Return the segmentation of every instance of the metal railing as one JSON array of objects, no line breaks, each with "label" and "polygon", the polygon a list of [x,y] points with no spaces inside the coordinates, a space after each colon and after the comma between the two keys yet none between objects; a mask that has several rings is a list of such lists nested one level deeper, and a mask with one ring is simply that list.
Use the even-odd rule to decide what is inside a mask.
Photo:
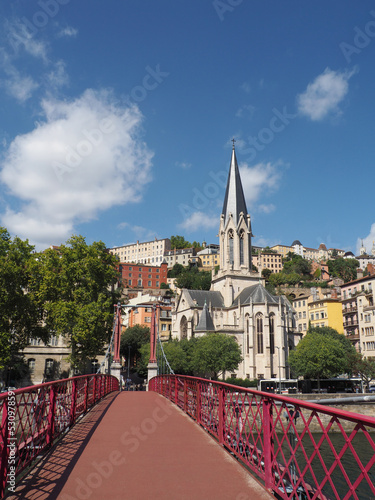
[{"label": "metal railing", "polygon": [[82,415],[110,392],[118,390],[119,386],[117,378],[112,376],[99,374],[80,376],[9,391],[0,395],[0,417],[1,421],[0,438],[0,499],[8,489],[9,492],[15,491],[15,486],[20,473],[26,469],[37,457],[50,448],[54,441],[69,429],[76,421]]},{"label": "metal railing", "polygon": [[174,403],[204,428],[251,472],[260,478],[266,487],[277,499],[335,499],[339,500],[375,498],[375,418],[290,398],[203,379],[174,375],[151,378],[149,389],[161,394]]}]

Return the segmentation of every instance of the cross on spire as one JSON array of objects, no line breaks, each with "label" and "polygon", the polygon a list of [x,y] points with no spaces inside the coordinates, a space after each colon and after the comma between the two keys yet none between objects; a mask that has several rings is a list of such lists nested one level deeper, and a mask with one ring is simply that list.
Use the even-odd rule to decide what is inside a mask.
[{"label": "cross on spire", "polygon": [[232,140],[233,146],[233,151],[235,148],[235,144],[233,144],[237,141],[233,138]]}]

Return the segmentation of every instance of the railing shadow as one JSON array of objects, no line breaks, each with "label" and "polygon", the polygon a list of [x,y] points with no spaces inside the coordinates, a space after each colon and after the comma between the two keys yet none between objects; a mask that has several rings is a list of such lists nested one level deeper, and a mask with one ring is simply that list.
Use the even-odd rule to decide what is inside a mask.
[{"label": "railing shadow", "polygon": [[74,426],[70,431],[66,433],[40,461],[28,471],[27,475],[17,484],[16,492],[8,495],[4,498],[11,500],[22,499],[37,500],[50,499],[52,500],[57,498],[90,439],[119,393],[111,393],[99,402],[79,421]]}]

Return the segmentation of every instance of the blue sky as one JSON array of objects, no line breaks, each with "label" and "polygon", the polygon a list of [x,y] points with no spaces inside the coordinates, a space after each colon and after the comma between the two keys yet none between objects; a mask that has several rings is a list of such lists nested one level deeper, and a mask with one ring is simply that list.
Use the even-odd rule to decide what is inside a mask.
[{"label": "blue sky", "polygon": [[313,2],[264,0],[158,0],[79,0],[17,0],[0,3],[1,34],[0,39],[0,223],[13,235],[28,239],[39,249],[66,241],[72,234],[83,234],[89,242],[101,239],[109,247],[179,234],[190,240],[218,243],[217,234],[231,152],[231,138],[236,138],[236,150],[256,245],[290,244],[297,238],[307,247],[327,246],[358,252],[362,238],[369,252],[375,235],[374,187],[375,45],[375,7],[372,1],[318,0]]}]

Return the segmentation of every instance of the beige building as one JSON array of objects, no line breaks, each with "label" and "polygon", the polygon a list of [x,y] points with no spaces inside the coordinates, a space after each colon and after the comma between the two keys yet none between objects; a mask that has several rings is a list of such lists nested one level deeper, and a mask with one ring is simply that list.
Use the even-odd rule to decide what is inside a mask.
[{"label": "beige building", "polygon": [[220,264],[220,256],[219,245],[211,244],[206,246],[203,250],[197,252],[198,263],[199,267],[206,271],[212,271],[216,266]]},{"label": "beige building", "polygon": [[296,327],[298,332],[303,336],[305,335],[308,329],[309,325],[309,301],[312,301],[312,295],[303,295],[293,300],[292,304],[295,311],[296,323]]},{"label": "beige building", "polygon": [[171,249],[171,244],[169,238],[158,240],[156,237],[154,240],[146,242],[141,242],[137,241],[137,243],[116,247],[109,249],[109,252],[118,257],[120,262],[139,263],[156,265],[160,265],[164,259],[164,253]]},{"label": "beige building", "polygon": [[283,267],[282,259],[282,255],[279,253],[263,251],[264,252],[258,252],[258,254],[252,256],[252,262],[257,268],[260,273],[264,269],[268,269],[274,273],[280,273]]},{"label": "beige building", "polygon": [[367,276],[362,278],[346,283],[341,286],[341,293],[345,335],[351,340],[356,349],[366,357],[375,358],[375,299],[374,295],[375,285],[375,276]]},{"label": "beige building", "polygon": [[196,253],[196,249],[192,247],[190,248],[169,250],[164,252],[164,259],[167,264],[169,269],[173,267],[176,263],[186,266],[193,262],[197,262]]}]

